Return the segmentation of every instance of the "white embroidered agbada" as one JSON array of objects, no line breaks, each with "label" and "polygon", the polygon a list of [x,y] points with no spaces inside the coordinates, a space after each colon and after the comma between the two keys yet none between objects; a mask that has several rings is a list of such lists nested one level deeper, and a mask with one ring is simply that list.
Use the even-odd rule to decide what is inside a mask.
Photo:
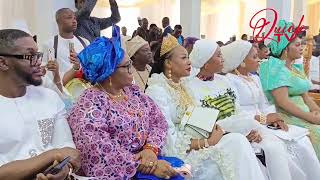
[{"label": "white embroidered agbada", "polygon": [[148,83],[148,87],[146,90],[146,94],[152,98],[160,108],[168,123],[169,127],[166,144],[164,148],[164,152],[166,156],[175,156],[180,158],[192,166],[192,171],[194,179],[201,180],[263,180],[264,178],[254,154],[254,153],[249,143],[243,135],[233,133],[223,136],[219,143],[214,146],[196,151],[192,150],[190,153],[186,153],[190,148],[191,141],[192,137],[186,134],[183,130],[179,128],[182,116],[183,116],[186,110],[178,103],[182,100],[180,91],[176,89],[179,88],[184,90],[182,83],[174,83],[166,78],[163,73],[160,74],[153,74]]},{"label": "white embroidered agbada", "polygon": [[49,89],[42,87],[28,86],[24,96],[17,98],[7,98],[0,95],[0,116],[3,124],[0,127],[0,166],[1,166],[12,161],[25,159],[33,157],[51,149],[67,147],[75,148],[70,129],[65,117],[66,113],[64,104],[56,93]]},{"label": "white embroidered agbada", "polygon": [[[280,158],[285,158],[276,153],[270,153],[269,158],[264,146],[273,146],[280,141],[283,143],[288,155],[289,171],[292,180],[299,180],[303,179],[308,180],[315,180],[320,178],[318,169],[320,169],[319,162],[311,144],[308,138],[304,136],[298,140],[290,142],[279,138],[273,135],[275,131],[268,129],[264,126],[261,125],[263,129],[259,130],[263,136],[267,136],[267,140],[273,136],[274,142],[264,142],[264,140],[260,143],[259,143],[266,153],[267,163],[267,167],[269,169],[269,176],[271,180],[278,179],[283,179],[284,169],[285,164],[277,160]],[[250,75],[254,81],[249,81],[244,78],[229,73],[225,78],[228,78],[224,81],[229,81],[230,87],[232,87],[235,91],[237,99],[238,109],[241,112],[245,112],[253,116],[261,114],[261,113],[266,115],[270,113],[275,113],[275,107],[269,104],[262,90],[260,81],[258,76],[254,75]],[[247,42],[239,41],[232,45],[222,48],[222,52],[225,59],[224,68],[224,72],[229,72],[237,68],[243,61],[250,51],[251,47]],[[273,162],[274,165],[268,166],[268,159]],[[263,143],[267,144],[263,145]]]},{"label": "white embroidered agbada", "polygon": [[[238,101],[240,105],[240,110],[243,111],[254,114],[267,114],[276,112],[274,105],[269,104],[263,92],[259,77],[256,75],[250,75],[254,81],[248,81],[243,78],[228,72],[227,77],[229,79],[233,86],[237,88],[237,93]],[[320,164],[318,160],[312,145],[308,137],[306,135],[300,139],[295,141],[281,140],[286,143],[288,151],[291,155],[292,158],[302,171],[307,180],[316,180],[320,179]],[[280,131],[279,129],[275,131]]]}]

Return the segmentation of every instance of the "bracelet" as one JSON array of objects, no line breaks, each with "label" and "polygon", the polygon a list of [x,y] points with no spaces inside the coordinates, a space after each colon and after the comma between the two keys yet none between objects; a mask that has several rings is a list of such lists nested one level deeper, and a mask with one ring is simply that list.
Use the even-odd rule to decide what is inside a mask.
[{"label": "bracelet", "polygon": [[204,139],[205,147],[205,148],[209,148],[210,146],[208,142],[208,139]]},{"label": "bracelet", "polygon": [[157,157],[159,153],[159,148],[155,146],[150,144],[147,144],[143,146],[144,151],[146,149],[148,149],[152,151],[156,154]]},{"label": "bracelet", "polygon": [[200,143],[200,139],[197,139],[198,144],[198,148],[200,151],[201,148]]},{"label": "bracelet", "polygon": [[260,114],[259,121],[261,124],[266,124],[267,120],[266,116],[262,114]]}]

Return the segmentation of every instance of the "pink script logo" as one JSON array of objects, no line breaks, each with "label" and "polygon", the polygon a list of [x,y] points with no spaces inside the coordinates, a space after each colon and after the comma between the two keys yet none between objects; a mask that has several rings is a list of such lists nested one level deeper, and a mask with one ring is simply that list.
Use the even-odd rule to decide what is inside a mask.
[{"label": "pink script logo", "polygon": [[[305,27],[302,24],[303,18],[304,20],[304,15],[301,17],[299,25],[295,28],[294,25],[290,26],[288,30],[287,27],[282,28],[280,27],[276,27],[276,24],[278,20],[278,15],[277,11],[271,8],[267,8],[259,11],[251,18],[249,26],[253,29],[253,36],[255,41],[259,43],[259,42],[263,42],[266,39],[270,39],[277,42],[281,42],[280,41],[281,36],[285,36],[288,41],[291,41],[296,38],[296,37],[300,32],[305,31]],[[266,26],[272,22],[266,20],[266,18],[262,18],[258,19],[257,15],[258,15],[264,11],[272,11],[274,16],[274,21],[273,19],[272,25],[270,29],[264,36],[263,31]],[[269,37],[272,32],[274,32],[274,34],[277,38],[278,39],[269,38]],[[288,32],[293,33],[290,38],[286,33],[285,34],[286,28]],[[256,21],[254,20],[259,19]]]}]

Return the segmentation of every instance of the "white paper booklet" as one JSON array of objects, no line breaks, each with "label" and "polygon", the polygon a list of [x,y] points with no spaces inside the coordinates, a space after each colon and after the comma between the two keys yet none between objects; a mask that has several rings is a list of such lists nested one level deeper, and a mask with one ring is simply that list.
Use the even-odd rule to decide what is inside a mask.
[{"label": "white paper booklet", "polygon": [[300,139],[309,134],[309,130],[304,128],[292,125],[288,125],[289,129],[288,132],[284,131],[279,129],[280,130],[273,130],[266,127],[265,128],[270,132],[276,136],[284,140],[291,141],[296,141]]}]

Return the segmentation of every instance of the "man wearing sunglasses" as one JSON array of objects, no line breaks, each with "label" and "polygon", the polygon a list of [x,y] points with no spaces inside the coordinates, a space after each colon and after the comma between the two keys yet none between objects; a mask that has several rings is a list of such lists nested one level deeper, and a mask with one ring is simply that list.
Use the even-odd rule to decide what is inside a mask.
[{"label": "man wearing sunglasses", "polygon": [[55,160],[59,161],[68,156],[72,157],[70,166],[77,170],[80,166],[79,152],[74,147],[70,130],[65,118],[66,112],[64,108],[64,104],[55,92],[40,86],[42,82],[41,78],[42,74],[40,66],[43,54],[39,52],[36,44],[30,35],[20,30],[10,29],[0,30],[0,119],[1,123],[0,130],[0,180],[13,179],[32,179],[38,174],[39,179],[65,179],[69,172],[69,165],[62,169],[58,174],[45,177],[43,174],[39,174],[49,167]]}]

